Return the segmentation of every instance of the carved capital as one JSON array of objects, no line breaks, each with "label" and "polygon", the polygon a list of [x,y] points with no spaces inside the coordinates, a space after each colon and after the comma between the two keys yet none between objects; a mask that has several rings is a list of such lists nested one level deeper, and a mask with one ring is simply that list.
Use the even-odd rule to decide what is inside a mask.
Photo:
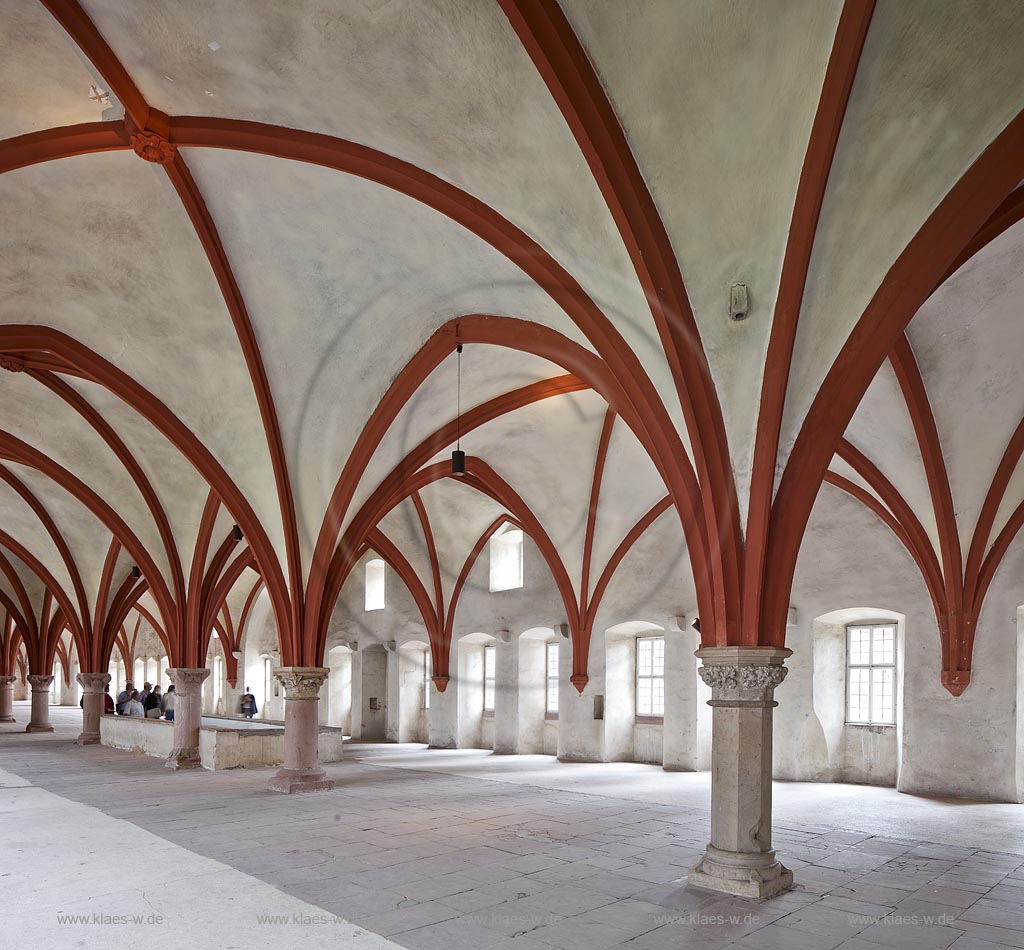
[{"label": "carved capital", "polygon": [[111,678],[109,673],[79,673],[76,677],[77,682],[81,685],[86,693],[102,693],[105,685],[109,684]]},{"label": "carved capital", "polygon": [[281,667],[273,670],[274,675],[285,689],[286,700],[315,700],[319,698],[320,688],[330,672],[327,668],[293,667]]},{"label": "carved capital", "polygon": [[698,671],[701,678],[712,690],[712,698],[708,703],[713,706],[774,706],[773,692],[784,680],[788,672],[783,662],[792,651],[767,647],[732,647],[704,647],[695,652],[702,664]]},{"label": "carved capital", "polygon": [[48,690],[54,679],[54,675],[29,674],[27,679],[33,690]]},{"label": "carved capital", "polygon": [[0,368],[13,373],[23,372],[25,369],[25,361],[21,358],[7,354],[0,354]]},{"label": "carved capital", "polygon": [[15,675],[0,675],[0,688],[12,688],[17,678]]},{"label": "carved capital", "polygon": [[704,665],[699,668],[699,673],[703,681],[714,690],[722,691],[737,690],[774,690],[784,679],[788,672],[787,668],[781,665],[749,666],[727,665]]},{"label": "carved capital", "polygon": [[168,668],[167,672],[177,695],[189,695],[199,692],[204,681],[210,674],[210,670],[206,668]]},{"label": "carved capital", "polygon": [[147,161],[158,164],[168,164],[174,160],[177,150],[165,137],[156,132],[148,130],[139,130],[132,133],[130,139],[131,144],[136,154]]}]

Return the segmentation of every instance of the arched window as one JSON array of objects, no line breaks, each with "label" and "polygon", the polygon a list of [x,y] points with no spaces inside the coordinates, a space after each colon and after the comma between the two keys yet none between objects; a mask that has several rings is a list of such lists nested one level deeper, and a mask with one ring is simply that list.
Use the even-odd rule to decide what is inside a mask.
[{"label": "arched window", "polygon": [[494,646],[485,646],[483,650],[484,662],[484,671],[483,680],[484,684],[483,701],[483,710],[487,712],[493,712],[495,704],[496,658],[496,651]]},{"label": "arched window", "polygon": [[213,703],[214,711],[216,712],[223,696],[223,658],[219,656],[215,656],[213,663]]},{"label": "arched window", "polygon": [[262,705],[263,713],[263,718],[266,718],[268,714],[267,710],[272,694],[272,682],[273,678],[272,673],[272,659],[268,656],[264,656],[263,660],[264,670],[264,701]]},{"label": "arched window", "polygon": [[559,709],[559,643],[546,643],[546,714],[556,717]]},{"label": "arched window", "polygon": [[523,588],[523,531],[507,523],[491,537],[489,544],[490,572],[489,590],[494,592]]},{"label": "arched window", "polygon": [[170,679],[166,672],[169,665],[169,660],[167,656],[160,657],[157,679],[163,692],[166,692],[170,684]]},{"label": "arched window", "polygon": [[365,611],[385,609],[385,562],[380,559],[372,559],[365,564]]}]

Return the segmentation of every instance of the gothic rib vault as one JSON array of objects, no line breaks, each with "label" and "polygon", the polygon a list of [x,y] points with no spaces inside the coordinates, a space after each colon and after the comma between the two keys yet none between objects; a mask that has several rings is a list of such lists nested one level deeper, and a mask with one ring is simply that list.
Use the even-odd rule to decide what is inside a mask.
[{"label": "gothic rib vault", "polygon": [[[173,667],[202,667],[214,628],[237,642],[256,597],[266,596],[279,632],[282,665],[320,668],[337,597],[359,558],[373,549],[404,579],[430,638],[436,686],[444,688],[460,592],[488,533],[509,519],[532,537],[552,576],[573,644],[572,684],[586,690],[590,636],[619,569],[641,542],[681,559],[679,612],[699,614],[703,645],[784,647],[791,586],[812,506],[845,491],[889,526],[916,564],[934,611],[943,686],[956,696],[969,687],[976,630],[987,592],[1024,519],[1024,409],[1018,374],[1024,202],[1024,28],[1016,4],[992,0],[965,17],[958,3],[789,2],[774,12],[761,5],[612,4],[519,0],[436,4],[356,0],[336,8],[310,2],[165,5],[17,0],[0,11],[5,106],[0,115],[0,281],[0,596],[5,618],[0,673],[46,674],[71,637],[84,669],[102,672],[141,616],[159,632]],[[448,477],[455,426],[455,343],[465,344],[461,435],[470,460],[467,478]],[[731,284],[749,287],[750,315],[730,320]]]}]

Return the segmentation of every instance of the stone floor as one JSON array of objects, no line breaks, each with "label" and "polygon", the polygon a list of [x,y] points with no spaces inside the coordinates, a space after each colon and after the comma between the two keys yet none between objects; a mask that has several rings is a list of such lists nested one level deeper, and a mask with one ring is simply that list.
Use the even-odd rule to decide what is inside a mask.
[{"label": "stone floor", "polygon": [[[962,803],[911,797],[883,789],[790,783],[776,784],[776,846],[799,880],[796,889],[767,903],[728,899],[687,889],[679,882],[708,839],[707,777],[630,764],[568,766],[543,757],[497,757],[475,752],[442,752],[414,746],[350,745],[348,761],[327,767],[340,786],[331,792],[284,798],[266,790],[268,771],[170,773],[156,759],[69,743],[80,727],[78,709],[53,708],[56,733],[25,735],[20,724],[0,731],[0,927],[0,950],[27,946],[27,934],[51,947],[109,947],[127,941],[202,938],[201,945],[248,948],[269,943],[279,950],[314,940],[354,948],[408,947],[412,950],[588,950],[696,947],[831,950],[1024,948],[1024,806]],[[139,906],[159,909],[160,924],[61,924],[74,906],[113,916]]]}]

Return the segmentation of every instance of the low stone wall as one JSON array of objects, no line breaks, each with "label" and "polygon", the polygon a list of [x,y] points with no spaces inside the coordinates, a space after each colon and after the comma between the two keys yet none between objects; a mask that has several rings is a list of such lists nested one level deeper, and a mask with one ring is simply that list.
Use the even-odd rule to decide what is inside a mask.
[{"label": "low stone wall", "polygon": [[100,718],[101,744],[113,748],[167,758],[173,747],[173,723],[168,721],[135,717],[105,715]]},{"label": "low stone wall", "polygon": [[[202,767],[214,770],[238,768],[261,768],[281,766],[284,759],[284,737],[283,724],[258,726],[249,721],[240,722],[236,727],[221,717],[209,717],[216,720],[217,725],[204,725],[200,727],[199,746]],[[100,720],[101,743],[110,747],[165,758],[170,754],[173,744],[173,723],[161,720],[105,715]],[[337,728],[321,726],[319,734],[319,754],[321,763],[341,761],[343,750],[343,731]]]}]

